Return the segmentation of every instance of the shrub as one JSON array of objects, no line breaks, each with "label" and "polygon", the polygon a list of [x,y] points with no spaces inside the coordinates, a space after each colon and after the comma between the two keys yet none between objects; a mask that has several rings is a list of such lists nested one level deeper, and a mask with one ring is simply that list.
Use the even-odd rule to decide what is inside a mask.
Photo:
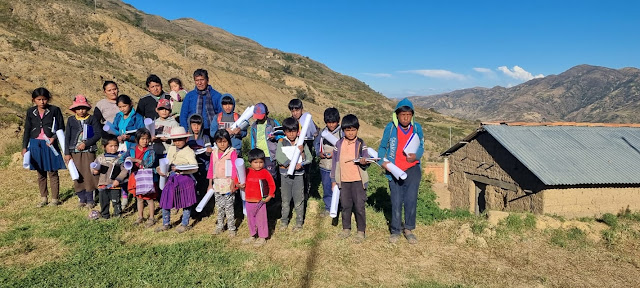
[{"label": "shrub", "polygon": [[617,244],[618,238],[618,234],[614,229],[610,228],[609,229],[603,230],[602,233],[602,237],[608,247],[611,247]]},{"label": "shrub", "polygon": [[603,215],[601,221],[609,226],[613,229],[617,228],[618,226],[618,217],[610,213],[607,213]]}]

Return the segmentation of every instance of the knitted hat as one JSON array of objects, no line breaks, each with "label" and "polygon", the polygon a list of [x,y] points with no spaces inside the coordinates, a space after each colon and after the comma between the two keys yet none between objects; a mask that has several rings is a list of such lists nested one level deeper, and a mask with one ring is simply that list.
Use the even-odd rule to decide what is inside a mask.
[{"label": "knitted hat", "polygon": [[79,107],[86,107],[87,109],[91,109],[91,105],[88,102],[85,96],[79,94],[77,95],[76,95],[72,104],[69,109],[72,110],[73,110]]}]

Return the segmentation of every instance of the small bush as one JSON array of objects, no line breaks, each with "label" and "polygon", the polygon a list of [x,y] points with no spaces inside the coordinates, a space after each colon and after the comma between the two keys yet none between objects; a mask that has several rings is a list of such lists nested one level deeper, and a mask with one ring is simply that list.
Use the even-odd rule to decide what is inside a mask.
[{"label": "small bush", "polygon": [[587,246],[588,241],[587,236],[585,232],[578,228],[574,227],[566,231],[562,229],[557,229],[553,230],[552,235],[549,241],[554,245],[565,248],[568,247],[576,247],[581,248]]},{"label": "small bush", "polygon": [[482,219],[478,218],[474,220],[474,221],[471,225],[471,229],[474,235],[480,235],[484,230],[484,229],[488,227],[488,222]]},{"label": "small bush", "polygon": [[628,207],[618,215],[620,216],[618,217],[629,220],[636,221],[640,222],[640,211],[636,212],[632,212]]},{"label": "small bush", "polygon": [[618,241],[618,234],[614,229],[610,228],[602,231],[602,237],[608,247],[611,247],[616,245]]},{"label": "small bush", "polygon": [[617,228],[618,226],[618,217],[610,213],[607,213],[603,215],[601,221],[606,224],[613,229]]},{"label": "small bush", "polygon": [[525,216],[524,223],[523,223],[525,228],[532,229],[536,227],[536,217],[532,214],[528,214]]}]

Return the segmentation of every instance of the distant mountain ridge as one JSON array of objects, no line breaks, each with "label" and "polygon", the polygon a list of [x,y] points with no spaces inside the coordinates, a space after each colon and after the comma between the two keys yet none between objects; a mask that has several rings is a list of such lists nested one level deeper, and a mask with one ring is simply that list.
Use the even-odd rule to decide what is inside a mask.
[{"label": "distant mountain ridge", "polygon": [[636,68],[611,69],[605,67],[586,65],[578,65],[558,75],[550,75],[543,78],[534,79],[513,87],[475,88],[465,89],[437,95],[410,97],[416,105],[426,108],[432,108],[441,113],[460,118],[485,121],[530,121],[534,122],[559,121],[622,123],[640,123],[640,70]]}]

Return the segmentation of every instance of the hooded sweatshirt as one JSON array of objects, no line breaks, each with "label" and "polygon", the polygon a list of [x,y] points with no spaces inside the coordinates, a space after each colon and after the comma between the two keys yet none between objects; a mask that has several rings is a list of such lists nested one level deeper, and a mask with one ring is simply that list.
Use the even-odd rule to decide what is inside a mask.
[{"label": "hooded sweatshirt", "polygon": [[[381,166],[384,162],[384,158],[393,163],[396,164],[396,155],[398,151],[397,149],[403,149],[403,147],[398,147],[398,133],[402,133],[398,127],[398,119],[395,110],[392,115],[392,121],[386,125],[378,150],[378,154],[381,159],[378,162]],[[417,161],[412,163],[419,164],[424,151],[424,138],[422,128],[420,124],[414,122],[414,118],[412,117],[411,123],[408,128],[420,138],[420,144],[416,154]],[[413,104],[406,98],[403,98],[396,106],[396,110],[404,105],[414,110]],[[386,176],[389,180],[393,176],[387,171]]]},{"label": "hooded sweatshirt", "polygon": [[[235,113],[235,98],[230,94],[224,94],[220,99],[219,105],[222,112],[218,113],[216,119],[214,119],[214,123],[217,122],[217,125],[213,124],[210,128],[210,134],[213,138],[217,130],[229,128],[239,117],[238,113]],[[246,127],[237,134],[231,136],[231,146],[236,149],[239,154],[241,154],[242,143],[242,139],[247,135],[247,129]],[[226,113],[222,107],[222,99],[226,97],[230,97],[233,103],[233,107],[230,113]]]}]

